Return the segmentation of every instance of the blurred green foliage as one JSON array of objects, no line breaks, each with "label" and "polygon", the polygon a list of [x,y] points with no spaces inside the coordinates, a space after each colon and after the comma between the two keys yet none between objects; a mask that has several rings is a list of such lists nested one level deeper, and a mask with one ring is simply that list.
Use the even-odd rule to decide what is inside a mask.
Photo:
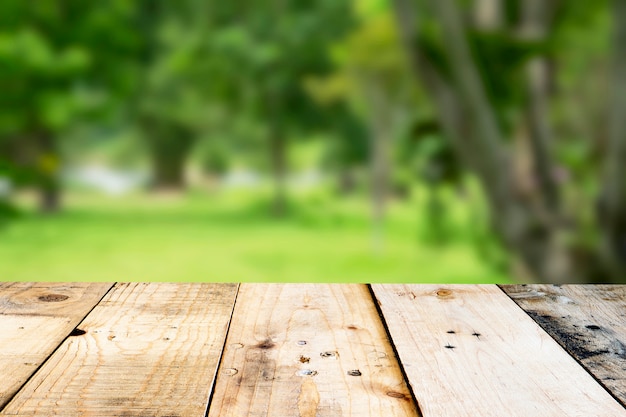
[{"label": "blurred green foliage", "polygon": [[[439,123],[438,110],[416,77],[389,0],[250,0],[230,2],[195,0],[154,0],[87,2],[80,0],[3,0],[0,6],[0,180],[8,183],[4,195],[0,188],[0,223],[6,223],[0,241],[0,278],[36,280],[36,268],[49,271],[53,279],[110,279],[111,274],[129,274],[139,279],[200,279],[208,274],[217,280],[417,280],[422,272],[427,280],[502,281],[511,259],[493,235],[483,194]],[[514,143],[524,132],[524,107],[529,97],[524,65],[540,55],[551,64],[548,117],[554,132],[553,148],[571,217],[585,225],[571,240],[590,246],[597,243],[592,207],[579,202],[596,194],[607,133],[606,103],[611,23],[608,1],[587,2],[580,0],[550,2],[549,30],[542,40],[518,36],[523,0],[500,0],[503,11],[498,27],[484,28],[472,21],[478,1],[459,1],[472,54],[506,140]],[[63,188],[75,181],[67,172],[95,165],[142,173],[147,179],[140,184],[154,191],[179,191],[189,184],[195,196],[163,205],[148,198],[133,196],[119,206],[105,199],[69,195],[67,211],[54,218],[40,218],[29,210],[9,224],[19,210],[15,195],[38,188],[44,211],[58,208]],[[451,72],[439,22],[424,1],[415,1],[421,21],[417,38],[425,58],[450,82]],[[380,259],[364,249],[370,245],[368,206],[378,199],[392,204],[385,228],[389,243]],[[211,194],[238,175],[263,184],[240,199]],[[101,248],[108,250],[111,272],[87,270]],[[311,174],[313,196],[300,191],[296,176]],[[386,182],[386,193],[373,193],[377,175]],[[382,152],[385,172],[376,174],[375,160]],[[214,272],[203,262],[206,251],[216,264]],[[282,223],[265,215],[269,212],[285,216]],[[171,264],[160,272],[164,262],[152,262],[160,256]],[[379,150],[374,140],[377,135],[385,143]],[[117,235],[127,230],[126,241]]]}]

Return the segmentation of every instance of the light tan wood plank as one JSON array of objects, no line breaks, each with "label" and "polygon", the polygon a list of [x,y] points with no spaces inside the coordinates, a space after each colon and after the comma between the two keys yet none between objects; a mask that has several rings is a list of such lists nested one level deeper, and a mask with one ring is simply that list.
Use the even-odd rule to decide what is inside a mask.
[{"label": "light tan wood plank", "polygon": [[0,410],[17,391],[88,313],[113,285],[105,283],[0,283],[0,369],[2,373],[0,380]]},{"label": "light tan wood plank", "polygon": [[606,387],[620,400],[622,404],[626,404],[626,285],[565,285],[561,286],[549,285],[508,285],[502,287],[507,294]]},{"label": "light tan wood plank", "polygon": [[308,416],[312,417],[339,416],[416,416],[417,412],[379,317],[368,288],[364,285],[242,284],[237,301],[209,413],[210,417],[239,416]]},{"label": "light tan wood plank", "polygon": [[134,283],[116,285],[80,325],[85,334],[68,338],[0,414],[9,415],[49,416],[53,415],[74,416],[204,416],[212,384],[224,341],[237,290],[237,284],[184,284]]},{"label": "light tan wood plank", "polygon": [[374,291],[414,393],[424,417],[501,416],[583,417],[626,416],[626,411],[570,356],[505,294],[496,285],[373,285]]}]

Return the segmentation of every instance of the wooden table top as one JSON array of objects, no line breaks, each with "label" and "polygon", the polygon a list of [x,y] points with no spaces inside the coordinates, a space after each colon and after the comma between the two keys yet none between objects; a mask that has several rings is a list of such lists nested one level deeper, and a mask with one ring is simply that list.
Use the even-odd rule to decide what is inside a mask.
[{"label": "wooden table top", "polygon": [[0,283],[0,415],[21,416],[302,416],[423,416],[427,417],[544,416],[626,417],[626,286],[478,285],[231,284],[99,283]]}]

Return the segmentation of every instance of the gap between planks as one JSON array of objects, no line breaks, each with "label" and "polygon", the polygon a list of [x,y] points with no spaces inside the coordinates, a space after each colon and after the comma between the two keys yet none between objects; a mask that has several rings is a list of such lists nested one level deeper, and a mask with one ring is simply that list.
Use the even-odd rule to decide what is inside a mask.
[{"label": "gap between planks", "polygon": [[218,361],[216,369],[216,374],[214,375],[206,406],[204,413],[201,417],[208,417],[209,411],[213,398],[215,391],[215,382],[216,376],[219,372],[221,368],[224,354],[224,349],[226,345],[226,342],[231,326],[236,304],[239,296],[239,292],[242,284],[240,282],[236,288],[233,301],[233,306],[228,321],[225,332],[221,349],[219,355]]}]

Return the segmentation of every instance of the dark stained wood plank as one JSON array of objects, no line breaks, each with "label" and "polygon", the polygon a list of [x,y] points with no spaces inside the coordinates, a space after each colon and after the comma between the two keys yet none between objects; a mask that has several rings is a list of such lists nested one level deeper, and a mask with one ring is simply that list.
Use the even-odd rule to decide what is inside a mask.
[{"label": "dark stained wood plank", "polygon": [[275,417],[294,416],[309,417],[374,416],[378,417],[417,416],[417,411],[379,317],[368,288],[364,285],[288,284],[242,284],[238,297],[209,413],[209,417],[242,416],[264,416]]},{"label": "dark stained wood plank", "polygon": [[0,415],[53,416],[167,416],[204,417],[237,291],[237,284],[186,284],[135,283],[116,285],[85,319],[80,325],[80,332],[66,340],[59,348],[8,404]]},{"label": "dark stained wood plank", "polygon": [[113,285],[105,283],[0,283],[0,368],[2,377],[0,379],[0,410],[27,380],[84,318]]},{"label": "dark stained wood plank", "polygon": [[506,285],[501,288],[547,332],[605,386],[622,404],[626,406],[626,286],[620,285]]},{"label": "dark stained wood plank", "polygon": [[404,369],[424,417],[499,417],[503,416],[520,417],[536,416],[549,417],[626,417],[626,410],[564,350],[507,296],[496,285],[378,285],[372,286]]}]

